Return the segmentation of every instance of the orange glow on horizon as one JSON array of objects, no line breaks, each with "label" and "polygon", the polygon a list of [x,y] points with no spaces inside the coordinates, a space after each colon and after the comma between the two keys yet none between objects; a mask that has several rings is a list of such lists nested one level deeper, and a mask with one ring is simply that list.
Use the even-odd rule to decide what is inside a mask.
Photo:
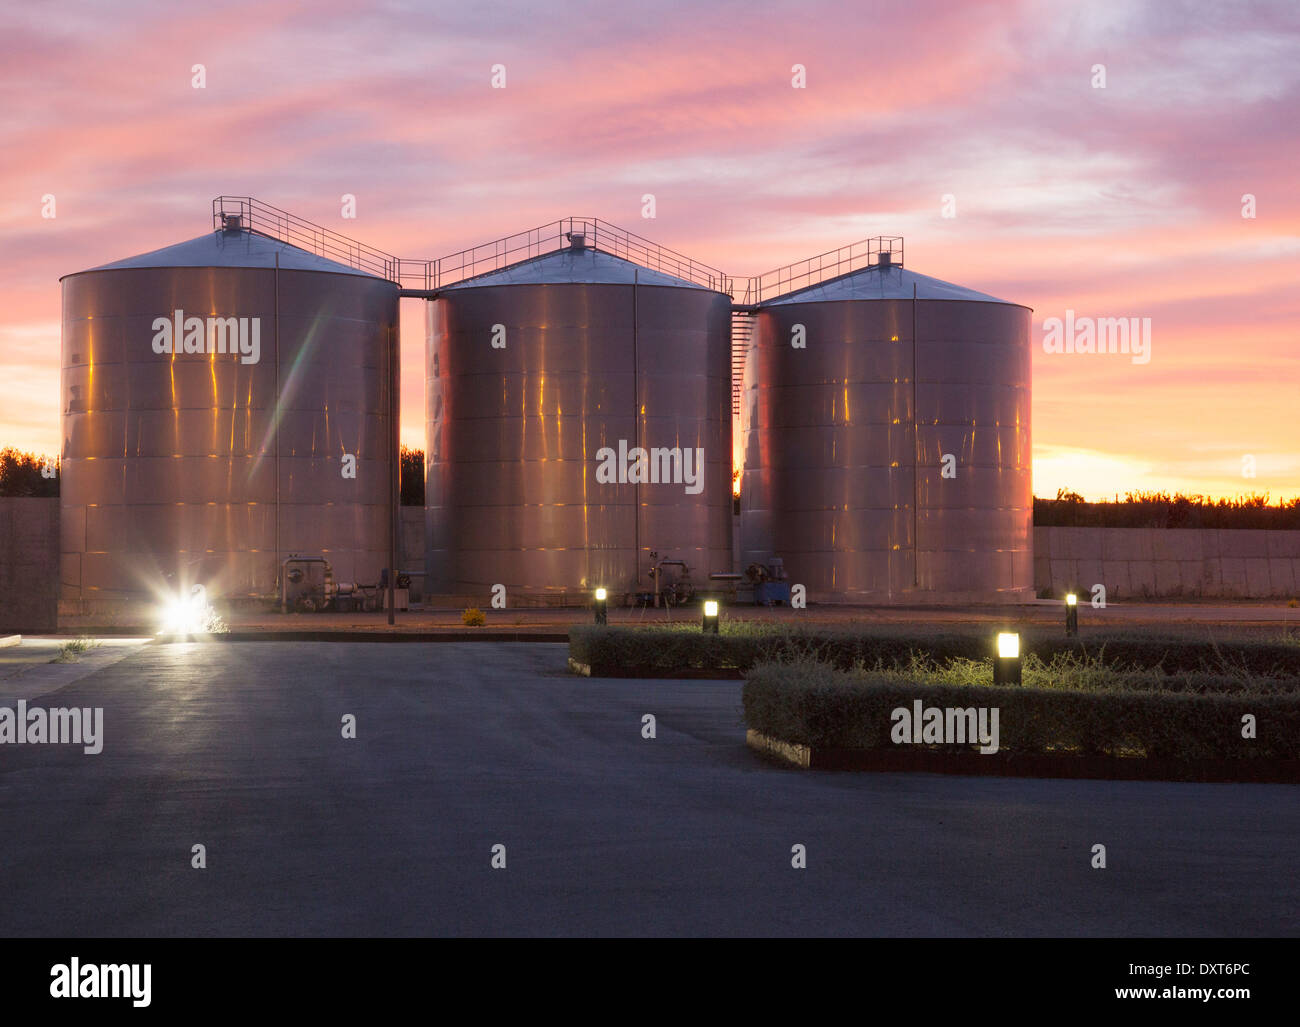
[{"label": "orange glow on horizon", "polygon": [[[1300,496],[1298,284],[1300,134],[1276,112],[1300,86],[1286,5],[1260,5],[1212,25],[1107,12],[1068,19],[1048,4],[948,5],[941,17],[907,4],[877,8],[820,0],[766,13],[763,33],[737,32],[732,9],[708,3],[691,8],[691,28],[614,9],[593,20],[578,9],[541,12],[509,0],[502,11],[459,7],[450,27],[382,5],[361,16],[340,4],[304,17],[284,0],[260,3],[258,33],[231,33],[229,11],[123,3],[60,20],[14,10],[3,73],[12,96],[39,96],[40,103],[12,105],[2,124],[0,230],[0,448],[61,453],[61,276],[211,232],[210,198],[221,193],[252,195],[385,252],[435,258],[571,214],[597,216],[741,279],[878,235],[904,236],[907,269],[1031,307],[1033,493],[1051,499],[1063,488],[1093,500],[1154,491],[1227,498],[1266,493],[1274,503]],[[1151,360],[1050,353],[1042,347],[1044,322],[1072,310],[1091,318],[1151,318]],[[420,299],[401,300],[401,443],[425,449],[425,313]],[[88,333],[104,349],[85,374],[87,392],[116,386],[111,320]],[[275,421],[258,448],[246,394],[234,397],[231,430],[268,455]],[[1077,55],[1106,51],[1126,69],[1095,89]],[[490,89],[481,51],[488,44],[510,70],[508,89]],[[194,88],[180,63],[154,57],[191,51],[207,68],[206,88]],[[807,66],[806,88],[791,87],[791,61]],[[862,39],[889,39],[863,62]],[[342,193],[356,196],[355,218],[340,206]],[[645,193],[657,196],[654,216],[642,216]],[[745,440],[734,438],[733,466],[739,467]],[[322,62],[322,51],[359,57]]]}]

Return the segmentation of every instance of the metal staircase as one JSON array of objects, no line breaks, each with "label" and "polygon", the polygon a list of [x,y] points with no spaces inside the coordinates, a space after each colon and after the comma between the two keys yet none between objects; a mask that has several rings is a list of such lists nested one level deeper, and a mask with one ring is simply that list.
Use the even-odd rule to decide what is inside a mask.
[{"label": "metal staircase", "polygon": [[733,306],[731,314],[731,371],[732,417],[739,417],[741,409],[744,367],[754,328],[754,309],[749,307]]}]

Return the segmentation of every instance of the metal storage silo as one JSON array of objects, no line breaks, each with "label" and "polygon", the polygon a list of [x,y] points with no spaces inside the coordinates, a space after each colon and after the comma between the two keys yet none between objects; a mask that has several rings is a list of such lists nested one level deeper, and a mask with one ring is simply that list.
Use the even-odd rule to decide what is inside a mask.
[{"label": "metal storage silo", "polygon": [[[1032,499],[1030,449],[1030,309],[903,269],[885,250],[870,266],[758,303],[745,373],[741,547],[744,566],[781,556],[791,582],[805,584],[810,598],[831,601],[1002,601],[1032,597]],[[803,347],[792,345],[802,330]]]},{"label": "metal storage silo", "polygon": [[340,581],[375,581],[388,561],[390,472],[394,455],[388,379],[398,308],[398,286],[386,280],[249,230],[233,218],[225,227],[181,244],[63,277],[62,386],[62,592],[64,599],[156,599],[202,583],[210,596],[248,597],[274,594],[281,561],[290,554],[326,557]]},{"label": "metal storage silo", "polygon": [[[729,349],[730,298],[706,286],[592,247],[594,223],[572,234],[572,244],[442,289],[428,310],[426,486],[429,590],[485,597],[494,584],[505,584],[510,603],[523,597],[562,596],[603,585],[614,595],[652,590],[651,565],[667,559],[684,561],[698,586],[712,573],[731,569]],[[703,455],[702,467],[692,468],[698,483],[601,481],[602,456],[630,454],[637,448]],[[626,238],[602,223],[600,239],[626,246]]]}]

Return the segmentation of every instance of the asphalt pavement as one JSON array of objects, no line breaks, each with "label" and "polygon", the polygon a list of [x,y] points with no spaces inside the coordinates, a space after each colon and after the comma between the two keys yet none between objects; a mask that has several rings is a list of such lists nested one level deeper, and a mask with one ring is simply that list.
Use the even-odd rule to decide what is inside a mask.
[{"label": "asphalt pavement", "polygon": [[[28,704],[104,708],[103,752],[87,756],[78,745],[0,744],[0,935],[96,936],[674,935],[1269,936],[1300,934],[1300,788],[1284,785],[1107,782],[796,771],[766,762],[744,746],[740,682],[605,680],[569,676],[562,644],[491,643],[369,644],[215,642],[135,645],[72,682],[51,676],[42,695],[38,668],[0,682],[0,705]],[[1106,845],[1107,869],[1091,867],[1095,844]],[[806,870],[791,867],[796,844],[806,847]],[[645,714],[656,717],[656,738],[642,737]],[[206,869],[194,869],[194,845],[204,845]],[[343,738],[346,716],[355,717],[356,738]],[[505,868],[491,867],[497,845],[504,846]]]}]

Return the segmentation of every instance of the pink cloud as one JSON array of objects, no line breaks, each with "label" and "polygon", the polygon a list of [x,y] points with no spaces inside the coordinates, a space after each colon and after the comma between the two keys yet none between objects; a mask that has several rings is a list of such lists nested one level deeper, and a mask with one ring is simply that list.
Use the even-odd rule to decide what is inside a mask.
[{"label": "pink cloud", "polygon": [[[838,3],[666,3],[649,12],[590,2],[549,10],[514,3],[426,12],[273,2],[187,9],[158,3],[10,10],[0,25],[0,283],[0,441],[49,450],[57,443],[58,338],[32,338],[59,319],[59,275],[192,237],[208,228],[208,203],[215,193],[251,194],[400,256],[434,257],[572,213],[600,216],[741,277],[874,234],[905,234],[910,267],[1034,307],[1036,324],[1068,307],[1100,316],[1152,316],[1158,346],[1150,366],[1078,365],[1035,354],[1035,445],[1060,448],[1077,441],[1082,410],[1092,411],[1087,449],[1128,461],[1160,461],[1199,482],[1185,454],[1258,441],[1294,414],[1300,201],[1293,182],[1300,144],[1290,124],[1300,93],[1300,19],[1285,2],[1179,19],[1162,3],[1071,8],[1027,2],[867,6]],[[421,318],[403,324],[403,439],[417,444],[423,435]],[[338,216],[342,192],[358,196],[358,220]],[[640,197],[656,194],[657,220],[640,220]],[[208,89],[189,87],[193,63],[207,65]],[[59,218],[40,218],[43,194],[58,196]],[[508,88],[490,89],[490,68],[506,64]],[[1258,218],[1241,218],[1241,194],[1257,196]],[[1107,65],[1107,89],[1091,88],[1092,64]],[[807,89],[790,88],[792,65],[807,66]],[[943,195],[956,196],[958,218],[940,217]]]}]

